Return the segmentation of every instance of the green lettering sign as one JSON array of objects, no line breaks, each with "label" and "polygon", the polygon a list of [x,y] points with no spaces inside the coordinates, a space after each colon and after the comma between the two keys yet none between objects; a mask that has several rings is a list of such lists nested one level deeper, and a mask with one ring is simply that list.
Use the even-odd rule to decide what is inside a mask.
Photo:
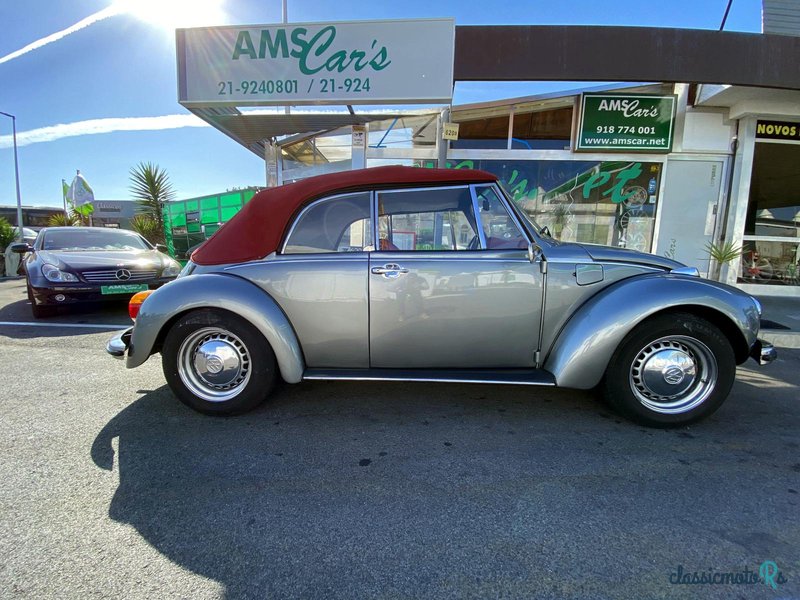
[{"label": "green lettering sign", "polygon": [[576,151],[617,151],[650,153],[671,151],[677,98],[675,95],[660,96],[641,94],[583,94],[581,104],[581,114],[575,147]]},{"label": "green lettering sign", "polygon": [[285,27],[274,30],[262,29],[257,53],[250,33],[247,29],[239,31],[232,53],[232,60],[247,58],[255,60],[272,59],[296,59],[301,73],[305,75],[313,75],[320,72],[335,73],[343,73],[349,69],[355,72],[360,72],[368,68],[376,72],[387,68],[391,63],[386,47],[373,40],[369,49],[331,49],[337,35],[336,26],[330,25],[321,29],[308,39],[308,29],[304,27],[295,27],[287,34]]}]

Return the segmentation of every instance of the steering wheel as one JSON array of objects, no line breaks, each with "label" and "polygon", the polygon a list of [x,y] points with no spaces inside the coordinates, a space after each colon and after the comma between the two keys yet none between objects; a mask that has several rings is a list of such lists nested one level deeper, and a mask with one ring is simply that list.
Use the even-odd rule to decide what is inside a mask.
[{"label": "steering wheel", "polygon": [[467,250],[476,250],[480,249],[480,240],[478,236],[474,235],[470,241],[467,246]]}]

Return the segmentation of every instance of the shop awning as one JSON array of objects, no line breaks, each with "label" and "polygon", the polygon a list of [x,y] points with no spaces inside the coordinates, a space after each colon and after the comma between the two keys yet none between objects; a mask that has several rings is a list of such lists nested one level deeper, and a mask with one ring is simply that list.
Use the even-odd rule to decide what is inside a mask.
[{"label": "shop awning", "polygon": [[356,125],[401,117],[401,113],[390,113],[384,112],[355,114],[344,112],[333,112],[313,113],[303,112],[263,114],[256,111],[240,112],[236,107],[224,108],[189,108],[190,111],[238,143],[252,151],[262,159],[265,155],[265,149],[270,140],[298,134],[324,132],[347,126]]}]

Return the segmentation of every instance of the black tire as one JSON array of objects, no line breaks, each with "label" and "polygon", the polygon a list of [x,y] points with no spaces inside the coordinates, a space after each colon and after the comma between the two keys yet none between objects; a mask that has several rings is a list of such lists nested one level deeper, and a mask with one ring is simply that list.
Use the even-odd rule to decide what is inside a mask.
[{"label": "black tire", "polygon": [[[276,376],[276,360],[270,345],[260,332],[246,320],[232,313],[219,310],[203,309],[190,312],[178,319],[168,332],[161,351],[163,371],[170,388],[183,403],[197,411],[211,415],[233,415],[250,411],[264,401],[273,387]],[[200,348],[206,349],[203,353],[197,353]]]},{"label": "black tire", "polygon": [[725,335],[712,323],[689,313],[670,313],[656,316],[641,323],[624,338],[610,360],[601,386],[606,402],[624,416],[643,425],[663,428],[687,425],[707,417],[718,409],[726,399],[734,382],[736,366],[734,351]]}]

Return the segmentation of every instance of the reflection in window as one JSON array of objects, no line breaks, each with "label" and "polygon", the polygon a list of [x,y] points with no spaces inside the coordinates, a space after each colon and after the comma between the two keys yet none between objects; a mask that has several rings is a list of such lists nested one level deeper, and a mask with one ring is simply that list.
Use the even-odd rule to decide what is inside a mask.
[{"label": "reflection in window", "polygon": [[379,248],[383,251],[456,251],[480,248],[470,191],[467,187],[454,188],[384,192],[378,194],[378,204]]},{"label": "reflection in window", "polygon": [[350,252],[368,251],[372,249],[372,240],[370,209],[370,193],[357,193],[318,201],[303,212],[291,232],[284,251],[287,254],[312,253]]},{"label": "reflection in window", "polygon": [[526,248],[528,243],[526,239],[518,228],[502,201],[493,188],[487,187],[477,187],[478,204],[480,211],[480,218],[488,249]]}]

